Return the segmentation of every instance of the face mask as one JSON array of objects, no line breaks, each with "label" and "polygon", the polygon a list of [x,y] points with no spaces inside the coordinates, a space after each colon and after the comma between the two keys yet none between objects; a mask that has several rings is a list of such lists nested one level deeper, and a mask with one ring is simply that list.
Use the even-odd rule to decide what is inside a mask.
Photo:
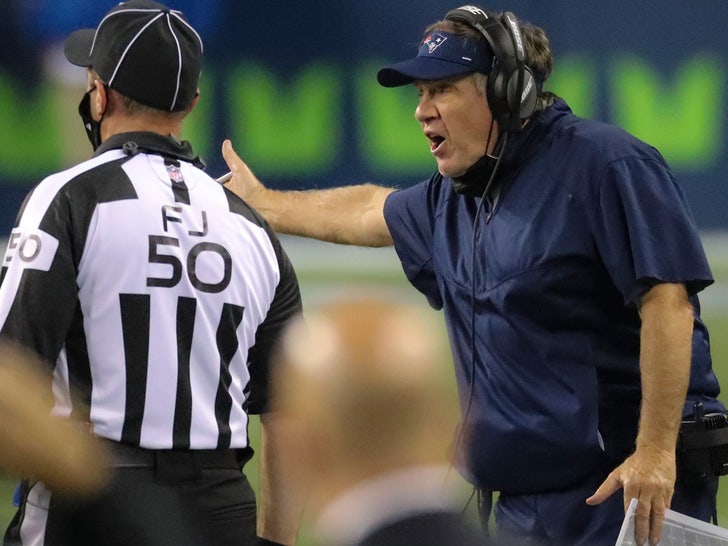
[{"label": "face mask", "polygon": [[86,133],[94,151],[101,145],[101,123],[103,116],[97,121],[92,118],[91,113],[90,95],[96,89],[93,88],[85,93],[79,104],[78,111],[83,122]]},{"label": "face mask", "polygon": [[492,153],[493,155],[488,154],[484,155],[475,163],[461,176],[452,178],[453,189],[456,193],[472,197],[485,197],[486,193],[490,188],[494,181],[495,174],[505,149],[508,138],[508,133],[504,133],[503,137],[498,140]]},{"label": "face mask", "polygon": [[453,177],[452,182],[453,188],[456,193],[472,197],[484,197],[485,192],[493,174],[498,161],[495,157],[484,155],[462,175],[458,177]]}]

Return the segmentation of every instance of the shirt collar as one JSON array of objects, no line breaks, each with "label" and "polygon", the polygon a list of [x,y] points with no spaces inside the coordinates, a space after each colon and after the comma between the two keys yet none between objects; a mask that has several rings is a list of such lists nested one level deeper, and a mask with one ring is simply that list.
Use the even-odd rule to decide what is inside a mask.
[{"label": "shirt collar", "polygon": [[203,159],[195,155],[189,142],[176,139],[173,135],[164,135],[152,132],[128,132],[114,135],[110,137],[101,144],[94,154],[96,156],[113,149],[120,149],[130,156],[145,152],[190,162],[201,168],[205,168],[205,163]]}]

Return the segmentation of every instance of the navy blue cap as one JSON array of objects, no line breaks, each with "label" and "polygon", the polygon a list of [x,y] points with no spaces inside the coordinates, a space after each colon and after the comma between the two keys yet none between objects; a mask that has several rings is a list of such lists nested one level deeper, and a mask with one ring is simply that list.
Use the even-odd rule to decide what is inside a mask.
[{"label": "navy blue cap", "polygon": [[492,67],[494,55],[486,42],[443,31],[436,31],[426,36],[420,47],[416,57],[381,69],[377,75],[378,82],[385,87],[396,87],[412,83],[416,80],[436,80],[478,72],[488,75]]}]

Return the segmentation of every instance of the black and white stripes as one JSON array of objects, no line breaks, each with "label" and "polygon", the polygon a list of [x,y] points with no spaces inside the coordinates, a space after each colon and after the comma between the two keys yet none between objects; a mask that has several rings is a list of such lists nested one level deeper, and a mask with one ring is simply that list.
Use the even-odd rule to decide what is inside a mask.
[{"label": "black and white stripes", "polygon": [[27,201],[4,258],[0,294],[0,334],[19,339],[55,365],[55,390],[58,412],[85,411],[98,436],[153,449],[208,449],[247,446],[248,412],[266,411],[270,351],[285,321],[300,311],[300,296],[294,272],[275,235],[254,211],[186,160],[174,162],[143,152],[129,158],[119,149],[112,149],[74,169],[48,178],[37,187]]}]

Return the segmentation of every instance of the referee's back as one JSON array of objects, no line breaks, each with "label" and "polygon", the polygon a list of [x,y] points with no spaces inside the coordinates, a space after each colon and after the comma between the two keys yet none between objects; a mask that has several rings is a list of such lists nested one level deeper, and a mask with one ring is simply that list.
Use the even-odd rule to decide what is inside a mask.
[{"label": "referee's back", "polygon": [[[55,415],[82,419],[94,434],[104,439],[111,454],[108,485],[91,498],[70,500],[38,483],[24,482],[19,510],[5,535],[4,545],[165,545],[208,544],[238,546],[258,543],[257,530],[272,544],[295,541],[298,513],[282,503],[287,485],[278,447],[279,421],[269,409],[270,356],[285,324],[301,312],[300,290],[291,263],[268,224],[243,201],[207,175],[189,143],[180,140],[183,119],[198,103],[203,42],[181,13],[151,0],[130,0],[113,7],[95,29],[80,29],[69,36],[63,49],[69,62],[87,68],[86,88],[78,110],[95,153],[92,159],[42,180],[27,196],[10,235],[0,274],[0,333],[36,351],[53,371],[52,390]],[[253,453],[247,434],[250,414],[261,414],[262,442],[258,449],[262,503],[258,512],[255,494],[242,469]]]},{"label": "referee's back", "polygon": [[[295,275],[277,239],[253,210],[195,166],[185,148],[148,133],[125,133],[105,141],[94,159],[44,180],[25,201],[18,224],[11,234],[4,262],[1,306],[2,332],[36,348],[47,361],[56,363],[55,389],[58,412],[71,412],[74,393],[86,404],[95,433],[109,439],[153,449],[209,449],[247,446],[247,411],[258,413],[264,407],[268,353],[282,323],[301,308]],[[166,157],[139,150],[152,145],[169,147]]]}]

